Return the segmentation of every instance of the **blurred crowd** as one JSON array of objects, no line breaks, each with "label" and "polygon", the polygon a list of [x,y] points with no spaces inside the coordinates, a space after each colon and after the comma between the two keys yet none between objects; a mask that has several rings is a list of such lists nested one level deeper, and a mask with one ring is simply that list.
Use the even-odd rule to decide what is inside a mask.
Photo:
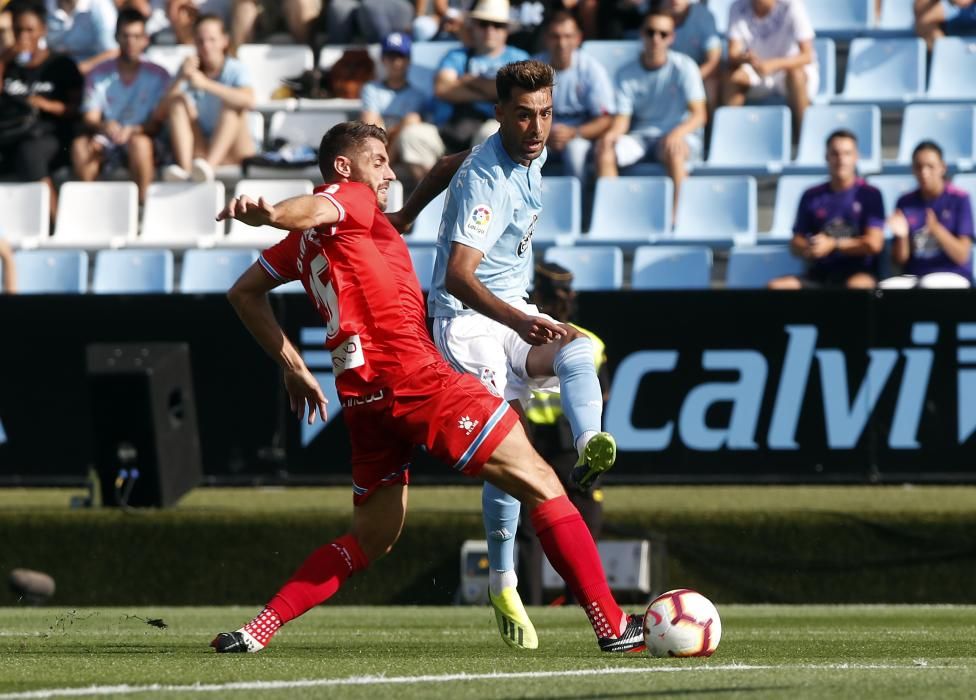
[{"label": "blurred crowd", "polygon": [[[121,165],[138,186],[141,203],[152,180],[211,181],[220,166],[240,164],[264,148],[248,127],[247,113],[257,106],[248,66],[235,58],[236,47],[286,33],[292,42],[310,46],[317,60],[324,47],[380,44],[379,79],[362,78],[350,93],[362,99],[362,119],[383,125],[391,135],[391,156],[408,189],[442,156],[480,143],[494,132],[495,73],[503,64],[535,55],[557,70],[547,172],[574,175],[584,183],[648,162],[673,179],[675,212],[690,165],[703,159],[709,118],[718,106],[777,101],[790,106],[796,135],[819,81],[813,29],[804,0],[736,0],[728,8],[724,45],[708,3],[688,0],[87,0],[0,0],[0,179],[46,182],[50,189],[52,218],[57,205],[57,179],[92,180]],[[915,0],[916,31],[930,44],[945,33],[976,33],[976,4],[969,0]],[[414,43],[445,40],[461,42],[444,55],[429,86],[412,85],[407,78]],[[640,45],[635,59],[612,74],[597,60],[579,50],[584,39],[625,39]],[[196,48],[173,75],[143,56],[151,44],[191,44]],[[877,254],[873,243],[857,246],[844,255]],[[822,247],[810,246],[799,252],[816,258]]]}]

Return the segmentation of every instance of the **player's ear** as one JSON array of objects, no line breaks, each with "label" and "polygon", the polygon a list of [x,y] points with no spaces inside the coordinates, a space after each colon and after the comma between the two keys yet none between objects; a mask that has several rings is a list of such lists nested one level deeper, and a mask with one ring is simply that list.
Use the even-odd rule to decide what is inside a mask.
[{"label": "player's ear", "polygon": [[340,155],[335,158],[333,166],[337,174],[347,178],[351,176],[351,161],[347,156]]},{"label": "player's ear", "polygon": [[495,114],[495,118],[500,124],[502,121],[503,113],[502,106],[500,102],[496,102],[494,106]]}]

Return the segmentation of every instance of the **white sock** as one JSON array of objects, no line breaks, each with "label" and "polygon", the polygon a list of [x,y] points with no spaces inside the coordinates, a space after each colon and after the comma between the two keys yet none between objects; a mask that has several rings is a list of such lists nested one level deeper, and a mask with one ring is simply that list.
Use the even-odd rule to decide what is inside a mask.
[{"label": "white sock", "polygon": [[586,444],[598,433],[595,431],[585,431],[576,439],[575,444],[578,454],[582,457]]},{"label": "white sock", "polygon": [[491,570],[489,573],[489,588],[492,595],[497,596],[506,588],[513,587],[517,587],[518,580],[514,570],[502,571]]}]

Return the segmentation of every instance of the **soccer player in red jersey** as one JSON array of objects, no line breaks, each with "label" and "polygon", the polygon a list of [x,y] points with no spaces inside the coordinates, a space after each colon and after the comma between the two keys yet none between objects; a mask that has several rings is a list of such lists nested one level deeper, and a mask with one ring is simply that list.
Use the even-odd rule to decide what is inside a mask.
[{"label": "soccer player in red jersey", "polygon": [[[385,206],[389,184],[394,178],[386,151],[386,134],[381,128],[356,121],[335,125],[322,139],[319,161],[325,184],[313,193],[274,204],[245,197],[234,198],[217,219],[235,218],[253,226],[270,225],[290,231],[281,242],[264,251],[259,260],[241,276],[227,295],[246,327],[281,368],[293,411],[310,422],[326,416],[326,401],[319,385],[274,317],[266,293],[283,282],[300,279],[325,322],[339,396],[352,443],[353,517],[349,532],[313,552],[256,617],[239,630],[220,634],[210,643],[219,653],[261,651],[281,626],[331,597],[346,579],[392,549],[405,520],[410,452],[418,444],[462,474],[483,478],[517,497],[528,511],[549,560],[581,601],[604,652],[643,650],[641,617],[623,613],[611,594],[594,541],[551,467],[533,450],[514,410],[473,376],[455,371],[443,360],[427,334],[423,297],[404,240],[380,209]],[[544,318],[531,333],[538,345],[551,340]]]}]

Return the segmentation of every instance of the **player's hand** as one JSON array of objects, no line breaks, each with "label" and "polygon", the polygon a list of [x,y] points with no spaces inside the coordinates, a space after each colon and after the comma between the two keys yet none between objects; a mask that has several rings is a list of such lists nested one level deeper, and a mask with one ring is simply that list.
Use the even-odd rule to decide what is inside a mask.
[{"label": "player's hand", "polygon": [[889,218],[887,222],[888,227],[896,238],[907,238],[909,234],[909,224],[906,217],[900,210],[896,210]]},{"label": "player's hand", "polygon": [[817,258],[822,258],[827,256],[837,249],[837,242],[835,238],[824,233],[818,233],[811,237],[810,242],[810,252],[812,257]]},{"label": "player's hand", "polygon": [[664,155],[669,159],[675,156],[687,157],[687,144],[683,136],[676,131],[678,130],[672,130],[662,138],[660,147]]},{"label": "player's hand", "polygon": [[941,222],[936,214],[933,209],[927,207],[926,212],[926,225],[927,229],[931,232],[937,228],[941,226]]},{"label": "player's hand", "polygon": [[412,226],[413,221],[408,219],[401,211],[394,212],[385,214],[387,218],[397,231],[402,234],[408,232]]},{"label": "player's hand", "polygon": [[300,370],[284,370],[284,383],[289,396],[291,410],[295,413],[300,421],[304,418],[307,409],[307,421],[310,426],[315,423],[317,411],[323,423],[327,418],[327,401],[317,381],[308,369],[304,367]]},{"label": "player's hand", "polygon": [[544,345],[566,335],[568,331],[563,325],[539,316],[527,316],[516,325],[515,329],[521,338],[531,345]]},{"label": "player's hand", "polygon": [[229,203],[216,217],[217,221],[233,218],[252,226],[271,225],[274,220],[275,212],[274,206],[262,197],[256,202],[245,195],[232,199]]},{"label": "player's hand", "polygon": [[119,122],[112,120],[104,124],[104,133],[113,143],[118,144],[122,143],[121,139],[123,128]]}]

